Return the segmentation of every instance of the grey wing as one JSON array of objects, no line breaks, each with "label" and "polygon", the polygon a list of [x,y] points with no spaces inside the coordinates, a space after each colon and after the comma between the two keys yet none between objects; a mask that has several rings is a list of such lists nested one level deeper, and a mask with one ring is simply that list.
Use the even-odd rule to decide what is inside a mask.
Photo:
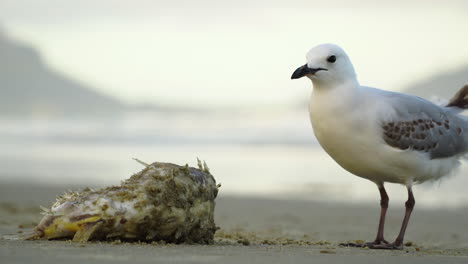
[{"label": "grey wing", "polygon": [[450,157],[462,153],[466,151],[465,132],[468,128],[466,121],[457,115],[452,113],[445,108],[440,107],[422,99],[410,96],[406,97],[398,98],[395,109],[395,115],[391,118],[382,122],[383,136],[384,141],[391,146],[403,150],[411,149],[415,151],[423,152],[427,152],[431,159]]}]

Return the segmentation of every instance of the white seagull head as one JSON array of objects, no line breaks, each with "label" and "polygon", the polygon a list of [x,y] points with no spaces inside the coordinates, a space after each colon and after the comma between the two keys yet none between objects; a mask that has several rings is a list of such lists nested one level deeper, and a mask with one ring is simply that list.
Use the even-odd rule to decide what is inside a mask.
[{"label": "white seagull head", "polygon": [[311,49],[306,55],[307,63],[296,70],[291,77],[291,79],[297,79],[305,76],[312,80],[314,86],[327,87],[332,87],[352,81],[353,82],[357,82],[354,68],[349,58],[342,48],[334,44],[321,44]]}]

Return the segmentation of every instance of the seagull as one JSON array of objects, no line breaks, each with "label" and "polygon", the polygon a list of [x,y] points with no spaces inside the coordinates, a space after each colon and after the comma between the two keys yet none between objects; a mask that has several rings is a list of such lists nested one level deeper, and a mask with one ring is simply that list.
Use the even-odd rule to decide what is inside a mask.
[{"label": "seagull", "polygon": [[[435,181],[450,174],[460,165],[460,159],[468,152],[468,120],[459,113],[468,107],[468,84],[459,90],[447,105],[440,106],[415,96],[363,86],[358,82],[353,65],[343,49],[333,44],[321,44],[311,49],[306,55],[307,63],[294,71],[290,79],[309,78],[313,84],[313,91],[310,98],[309,107],[310,118],[315,136],[323,149],[343,168],[354,175],[370,180],[377,185],[381,198],[380,203],[381,209],[377,235],[374,241],[366,243],[350,243],[341,245],[379,249],[402,249],[406,229],[415,204],[415,200],[412,189],[412,185],[430,181]],[[389,243],[384,238],[384,226],[389,200],[383,183],[393,183],[405,185],[408,192],[408,198],[405,204],[405,213],[399,234],[393,242]]]}]

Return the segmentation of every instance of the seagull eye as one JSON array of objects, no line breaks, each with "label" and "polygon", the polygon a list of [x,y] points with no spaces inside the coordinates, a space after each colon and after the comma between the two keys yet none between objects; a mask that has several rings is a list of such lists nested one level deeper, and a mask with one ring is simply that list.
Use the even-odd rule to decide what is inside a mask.
[{"label": "seagull eye", "polygon": [[333,63],[336,61],[336,56],[334,55],[332,55],[328,57],[327,60],[328,62]]}]

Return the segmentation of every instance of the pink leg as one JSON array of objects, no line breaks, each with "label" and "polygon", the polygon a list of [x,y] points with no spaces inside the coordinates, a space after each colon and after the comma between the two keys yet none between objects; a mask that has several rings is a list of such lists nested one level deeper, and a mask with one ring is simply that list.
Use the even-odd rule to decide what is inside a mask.
[{"label": "pink leg", "polygon": [[387,245],[388,243],[384,238],[384,229],[386,213],[388,208],[389,200],[389,198],[384,187],[383,183],[379,183],[378,186],[381,199],[380,201],[381,209],[380,217],[377,235],[375,240],[373,242],[361,243],[347,243],[339,244],[343,246],[358,247],[368,247],[372,248],[373,246],[380,245]]},{"label": "pink leg", "polygon": [[384,239],[384,229],[386,213],[388,208],[389,200],[389,198],[383,185],[384,184],[379,184],[379,190],[381,198],[380,204],[381,206],[381,211],[379,223],[377,236],[374,242],[374,244],[385,244],[389,243]]},{"label": "pink leg", "polygon": [[405,214],[399,234],[395,241],[392,243],[380,245],[376,245],[370,246],[370,248],[381,249],[401,249],[403,248],[403,244],[405,232],[409,222],[409,220],[415,204],[415,200],[413,194],[411,186],[408,186],[408,199],[405,204],[406,210],[405,209]]}]

